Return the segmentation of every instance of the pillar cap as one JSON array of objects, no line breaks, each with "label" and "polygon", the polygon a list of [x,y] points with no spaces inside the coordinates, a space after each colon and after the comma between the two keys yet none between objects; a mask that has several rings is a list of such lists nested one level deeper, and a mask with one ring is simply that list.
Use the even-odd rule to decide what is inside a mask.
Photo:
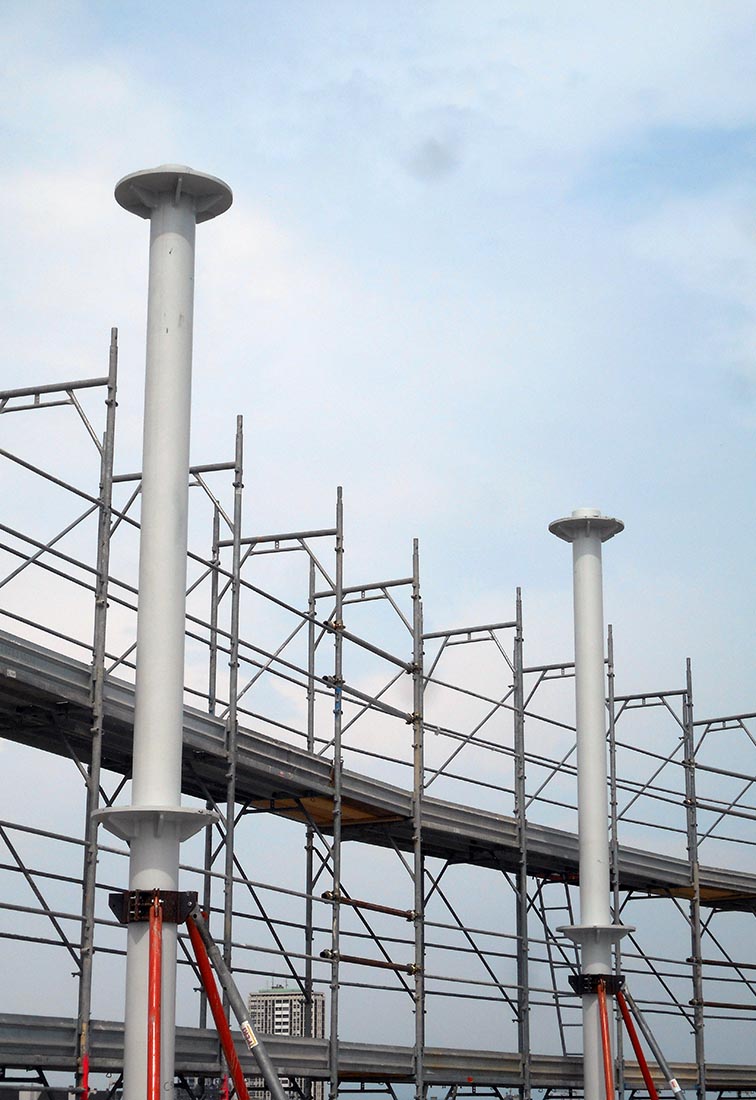
[{"label": "pillar cap", "polygon": [[181,195],[188,195],[194,198],[197,223],[209,220],[225,212],[232,205],[233,195],[229,186],[219,178],[196,171],[187,166],[167,164],[151,169],[137,171],[122,178],[115,187],[115,200],[126,210],[143,218],[150,218],[160,195],[168,194],[174,199]]},{"label": "pillar cap", "polygon": [[598,535],[602,543],[624,530],[624,523],[618,519],[602,515],[600,509],[594,508],[580,508],[573,511],[571,515],[554,521],[549,525],[549,531],[564,541],[572,543],[581,535]]}]

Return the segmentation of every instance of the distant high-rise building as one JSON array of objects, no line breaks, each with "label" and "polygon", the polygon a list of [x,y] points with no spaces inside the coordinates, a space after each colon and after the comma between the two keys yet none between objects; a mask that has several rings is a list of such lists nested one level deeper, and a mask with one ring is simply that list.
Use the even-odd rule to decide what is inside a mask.
[{"label": "distant high-rise building", "polygon": [[[325,1033],[325,999],[322,993],[312,993],[310,1028],[305,1029],[306,1011],[305,995],[299,990],[279,985],[252,993],[248,996],[248,1008],[253,1029],[263,1035],[284,1035],[323,1038]],[[265,1087],[262,1078],[254,1078],[250,1083],[250,1096],[257,1100],[271,1100],[269,1091]],[[282,1086],[296,1095],[301,1091],[306,1094],[305,1081],[297,1078],[295,1083],[283,1077]],[[324,1100],[325,1084],[321,1081],[314,1081],[311,1088],[312,1100]]]}]

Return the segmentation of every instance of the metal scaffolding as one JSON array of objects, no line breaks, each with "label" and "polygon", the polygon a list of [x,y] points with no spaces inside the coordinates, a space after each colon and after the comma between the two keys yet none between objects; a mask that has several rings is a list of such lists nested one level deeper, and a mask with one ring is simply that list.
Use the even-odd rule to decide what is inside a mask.
[{"label": "metal scaffolding", "polygon": [[[328,993],[328,1034],[322,1039],[272,1038],[270,1054],[290,1080],[327,1082],[331,1097],[413,1081],[417,1100],[471,1095],[581,1096],[580,1005],[567,980],[579,970],[576,947],[556,929],[576,923],[575,748],[571,661],[525,662],[523,595],[491,623],[425,631],[417,541],[405,576],[346,584],[345,502],[337,492],[334,519],[318,529],[254,535],[259,519],[244,503],[243,425],[239,417],[229,460],[190,467],[191,533],[188,566],[182,791],[190,806],[211,811],[215,820],[181,865],[181,878],[197,890],[237,983],[286,982],[303,992],[309,1029],[313,992]],[[117,1096],[124,1046],[112,976],[122,976],[126,942],[107,909],[107,894],[126,883],[126,849],[97,834],[95,810],[126,804],[131,768],[136,592],[134,543],[139,531],[140,472],[115,474],[117,333],[112,331],[105,376],[0,393],[0,413],[32,418],[72,411],[95,446],[99,464],[82,487],[23,452],[2,448],[0,456],[21,487],[5,499],[28,516],[1,524],[0,722],[7,741],[71,761],[84,783],[81,831],[41,827],[32,800],[25,817],[1,822],[0,939],[26,958],[76,973],[76,998],[69,1014],[33,1015],[6,999],[0,1019],[0,1062],[6,1083],[65,1071],[80,1088],[110,1072],[109,1093]],[[756,1017],[756,962],[743,950],[756,902],[754,773],[743,754],[756,748],[756,714],[694,719],[690,662],[677,689],[620,695],[610,629],[606,714],[613,921],[636,929],[614,951],[614,965],[662,1042],[682,1086],[700,1098],[756,1090],[756,1066],[740,1065],[726,1036]],[[179,934],[178,1089],[196,1097],[224,1070],[186,938]],[[614,1071],[620,1097],[644,1088],[618,1030]],[[244,1071],[255,1075],[246,1050],[238,1047]]]}]

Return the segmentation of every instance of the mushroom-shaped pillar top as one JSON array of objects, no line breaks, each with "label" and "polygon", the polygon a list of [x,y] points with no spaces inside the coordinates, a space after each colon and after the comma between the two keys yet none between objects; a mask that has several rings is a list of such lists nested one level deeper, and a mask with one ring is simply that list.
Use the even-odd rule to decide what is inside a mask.
[{"label": "mushroom-shaped pillar top", "polygon": [[598,535],[602,543],[624,530],[624,523],[618,519],[601,515],[600,509],[592,508],[580,508],[573,511],[571,516],[553,521],[549,526],[549,531],[564,541],[572,543],[581,535]]},{"label": "mushroom-shaped pillar top", "polygon": [[126,210],[144,218],[150,218],[153,210],[167,198],[176,203],[183,196],[191,196],[194,201],[195,216],[197,223],[209,220],[223,213],[231,206],[233,198],[231,189],[225,182],[217,178],[181,165],[163,165],[156,168],[131,173],[119,181],[115,188],[115,200]]}]

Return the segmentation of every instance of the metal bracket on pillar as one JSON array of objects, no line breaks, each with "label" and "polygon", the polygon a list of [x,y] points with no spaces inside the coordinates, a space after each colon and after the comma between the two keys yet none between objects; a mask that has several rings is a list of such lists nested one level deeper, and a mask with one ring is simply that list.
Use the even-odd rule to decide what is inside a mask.
[{"label": "metal bracket on pillar", "polygon": [[569,976],[568,981],[571,988],[577,995],[594,994],[598,993],[599,986],[602,982],[607,995],[615,995],[624,988],[625,981],[624,977],[611,974],[597,974],[578,974]]},{"label": "metal bracket on pillar", "polygon": [[198,894],[194,891],[172,891],[156,889],[154,890],[124,890],[109,894],[109,907],[120,924],[127,924],[137,922],[148,922],[150,918],[150,911],[157,900],[161,908],[163,922],[177,924],[185,922],[187,917],[198,904]]}]

